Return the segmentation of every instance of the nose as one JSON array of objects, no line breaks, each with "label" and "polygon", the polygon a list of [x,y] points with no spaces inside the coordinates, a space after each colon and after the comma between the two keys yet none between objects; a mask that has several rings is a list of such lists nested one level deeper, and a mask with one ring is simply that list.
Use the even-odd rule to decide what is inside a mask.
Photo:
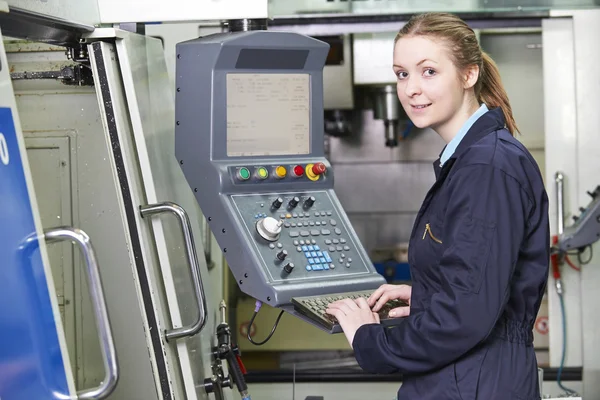
[{"label": "nose", "polygon": [[418,78],[409,76],[404,82],[405,85],[404,90],[406,96],[411,97],[420,94],[420,86]]}]

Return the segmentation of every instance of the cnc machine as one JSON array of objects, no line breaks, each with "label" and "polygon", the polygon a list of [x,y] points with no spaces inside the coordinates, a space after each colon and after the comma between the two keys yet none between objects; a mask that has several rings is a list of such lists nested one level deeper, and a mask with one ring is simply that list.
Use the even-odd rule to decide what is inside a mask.
[{"label": "cnc machine", "polygon": [[322,70],[330,47],[325,43],[299,34],[280,32],[255,31],[216,34],[177,45],[176,154],[181,167],[242,291],[266,304],[282,309],[332,333],[341,332],[340,325],[323,313],[325,305],[336,297],[366,296],[386,281],[375,270],[342,207],[334,191],[334,172],[324,155],[323,88]]}]

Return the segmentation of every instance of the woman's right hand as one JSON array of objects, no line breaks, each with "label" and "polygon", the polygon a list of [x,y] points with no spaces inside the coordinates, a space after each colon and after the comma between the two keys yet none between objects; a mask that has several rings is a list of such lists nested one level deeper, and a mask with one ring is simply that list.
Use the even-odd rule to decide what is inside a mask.
[{"label": "woman's right hand", "polygon": [[[397,299],[405,301],[410,305],[412,287],[408,285],[396,285],[384,284],[377,289],[368,299],[367,301],[373,312],[378,312],[388,301]],[[405,307],[400,307],[390,310],[389,315],[391,317],[407,317],[410,313],[410,307],[404,306]]]}]

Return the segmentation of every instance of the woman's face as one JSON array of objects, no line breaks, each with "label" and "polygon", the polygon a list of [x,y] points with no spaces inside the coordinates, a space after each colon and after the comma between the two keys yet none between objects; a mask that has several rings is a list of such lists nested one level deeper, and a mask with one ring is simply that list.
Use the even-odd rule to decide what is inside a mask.
[{"label": "woman's face", "polygon": [[440,42],[423,36],[407,36],[398,40],[394,46],[393,68],[397,78],[397,94],[404,109],[414,125],[420,128],[432,127],[447,142],[456,134],[464,122],[473,105],[469,105],[466,96],[466,89],[474,85],[469,83],[468,74],[461,80],[461,75],[448,55],[447,47]]}]

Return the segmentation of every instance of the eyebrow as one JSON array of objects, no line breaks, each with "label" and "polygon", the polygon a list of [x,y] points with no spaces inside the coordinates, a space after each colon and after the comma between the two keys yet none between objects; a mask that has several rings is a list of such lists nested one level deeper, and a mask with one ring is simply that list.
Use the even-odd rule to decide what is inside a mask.
[{"label": "eyebrow", "polygon": [[[424,59],[417,63],[417,66],[419,66],[427,61],[428,61],[432,62],[436,64],[438,63],[430,59]],[[403,66],[396,64],[394,64],[393,67],[403,68],[401,67]]]}]

